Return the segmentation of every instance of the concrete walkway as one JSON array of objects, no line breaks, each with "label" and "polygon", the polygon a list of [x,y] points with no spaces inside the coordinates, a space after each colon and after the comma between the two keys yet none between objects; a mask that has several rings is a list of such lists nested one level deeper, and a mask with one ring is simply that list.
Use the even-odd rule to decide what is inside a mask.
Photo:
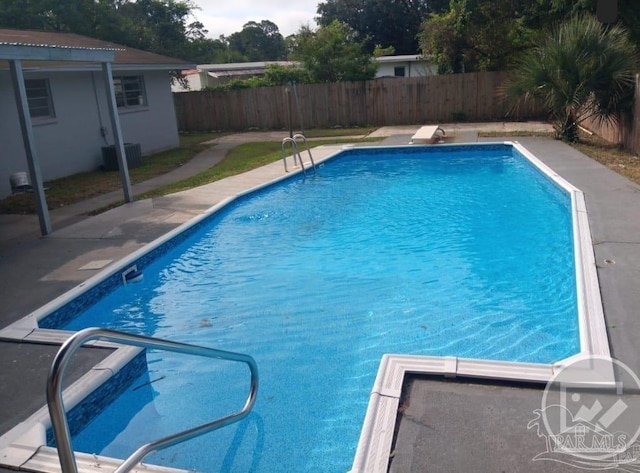
[{"label": "concrete walkway", "polygon": [[[87,217],[86,212],[103,206],[115,196],[120,201],[120,193],[99,197],[83,203],[51,211],[55,233],[44,238],[39,237],[37,219],[33,217],[0,216],[0,301],[0,328],[14,322],[95,274],[99,270],[81,269],[88,263],[99,261],[116,261],[199,214],[226,197],[284,173],[280,162],[247,173],[194,189],[159,198],[146,200],[116,208],[97,216]],[[542,138],[520,138],[520,142],[569,181],[584,191],[586,195],[606,316],[614,355],[640,373],[640,357],[634,343],[640,331],[640,321],[634,313],[640,305],[640,293],[637,289],[640,274],[640,188],[561,142]],[[0,345],[0,435],[24,420],[45,402],[44,390],[46,374],[58,346],[2,341]],[[219,162],[229,148],[242,141],[263,140],[265,134],[243,134],[226,137],[178,170],[135,187],[134,193],[145,192],[155,186],[181,179]],[[395,460],[397,465],[412,465],[395,471],[424,471],[433,466],[419,444],[428,436],[429,425],[422,430],[413,430],[402,437],[402,459]],[[73,379],[104,356],[104,349],[84,349],[72,367],[69,378]],[[384,127],[369,135],[390,137],[388,142],[406,140],[419,126],[409,127]],[[493,131],[505,130],[529,132],[533,128],[549,131],[549,127],[538,124],[493,124]],[[530,459],[519,456],[511,464],[496,463],[494,469],[530,471],[525,465]],[[412,403],[418,411],[415,416],[424,416],[424,409],[448,409],[446,405],[428,405],[416,398]],[[517,450],[519,441],[539,442],[534,435],[529,440],[509,440],[510,432],[502,432],[508,445]],[[450,439],[448,455],[460,455],[465,447]],[[524,396],[521,412],[530,412],[531,396]],[[318,149],[313,156],[336,152],[338,146]],[[448,133],[460,125],[443,124]],[[433,471],[447,471],[445,464]],[[490,126],[476,124],[476,130]],[[604,260],[613,260],[615,264],[605,264]],[[468,465],[474,465],[472,455]]]}]

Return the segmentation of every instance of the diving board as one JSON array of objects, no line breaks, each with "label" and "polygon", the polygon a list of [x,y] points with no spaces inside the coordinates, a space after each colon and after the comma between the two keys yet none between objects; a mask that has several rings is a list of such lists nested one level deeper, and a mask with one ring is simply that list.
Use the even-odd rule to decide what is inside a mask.
[{"label": "diving board", "polygon": [[[422,126],[412,137],[410,143],[411,145],[417,141],[433,143],[439,141],[441,137],[446,136],[445,132],[440,126],[436,125],[432,125],[428,126]],[[438,133],[441,132],[441,134]]]}]

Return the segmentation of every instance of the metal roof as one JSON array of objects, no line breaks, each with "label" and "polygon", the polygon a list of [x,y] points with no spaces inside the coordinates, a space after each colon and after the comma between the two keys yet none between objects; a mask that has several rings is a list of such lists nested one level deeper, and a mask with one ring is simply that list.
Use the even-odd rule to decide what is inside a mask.
[{"label": "metal roof", "polygon": [[428,58],[418,54],[414,55],[406,55],[384,56],[376,57],[375,59],[378,63],[397,62],[411,62],[428,61]]},{"label": "metal roof", "polygon": [[[159,69],[186,69],[193,65],[188,62],[174,58],[88,37],[75,34],[28,30],[0,29],[0,49],[7,51],[12,47],[20,48],[24,51],[28,48],[42,48],[57,51],[80,54],[84,51],[88,53],[92,52],[112,52],[116,55],[113,60],[114,68],[120,65],[139,65],[148,66],[152,65]],[[46,58],[28,58],[24,59],[30,59],[46,61],[46,68],[53,68],[57,66],[69,66],[69,64],[57,63]],[[25,67],[37,67],[44,64],[35,63],[29,64],[25,63]],[[0,54],[0,59],[7,59],[3,58]]]},{"label": "metal roof", "polygon": [[114,51],[125,50],[122,48],[94,48],[75,46],[69,46],[50,44],[37,44],[17,42],[12,42],[0,41],[0,45],[17,46],[40,47],[56,48],[67,49],[72,49],[95,50],[105,50]]},{"label": "metal roof", "polygon": [[227,71],[254,71],[258,70],[264,72],[269,65],[294,66],[299,66],[300,62],[288,61],[266,61],[264,62],[251,62],[233,63],[211,64],[201,64],[196,67],[199,70],[210,72]]}]

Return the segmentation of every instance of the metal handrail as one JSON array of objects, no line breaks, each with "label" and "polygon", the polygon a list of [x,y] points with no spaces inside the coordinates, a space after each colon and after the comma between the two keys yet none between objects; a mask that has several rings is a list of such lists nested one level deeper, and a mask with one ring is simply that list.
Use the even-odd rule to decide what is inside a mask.
[{"label": "metal handrail", "polygon": [[164,449],[206,433],[238,421],[247,415],[255,403],[258,387],[258,373],[256,361],[248,355],[133,334],[98,328],[87,328],[76,333],[65,342],[58,352],[49,371],[47,381],[47,401],[61,466],[62,473],[77,473],[78,471],[70,439],[70,433],[62,396],[62,380],[68,363],[78,349],[89,340],[104,340],[144,348],[153,348],[173,352],[246,363],[251,371],[251,382],[247,401],[241,410],[233,414],[213,421],[160,439],[141,446],[112,473],[124,473],[129,471],[147,455],[153,452]]},{"label": "metal handrail", "polygon": [[[300,139],[302,140],[306,147],[314,173],[315,176],[316,172],[316,168],[315,163],[313,159],[309,145],[306,138],[303,134],[295,134],[292,138],[296,143],[297,146],[297,140]],[[300,157],[300,155],[298,152],[298,156]],[[302,161],[300,158],[300,162],[302,163]]]},{"label": "metal handrail", "polygon": [[287,163],[286,156],[287,158],[286,149],[286,144],[291,142],[293,161],[295,166],[297,161],[299,160],[301,168],[306,177],[306,171],[299,152],[297,147],[297,143],[292,137],[287,137],[282,140],[282,155],[284,166],[285,172],[288,172]]},{"label": "metal handrail", "polygon": [[302,134],[296,134],[291,137],[287,137],[282,140],[282,155],[284,166],[285,172],[288,172],[286,157],[286,144],[291,142],[292,149],[292,153],[295,167],[297,161],[299,161],[301,167],[304,174],[306,178],[306,169],[303,162],[302,158],[297,145],[298,145],[297,140],[301,139],[305,145],[310,159],[311,165],[315,175],[317,171],[311,152],[310,148],[307,142],[306,137]]}]

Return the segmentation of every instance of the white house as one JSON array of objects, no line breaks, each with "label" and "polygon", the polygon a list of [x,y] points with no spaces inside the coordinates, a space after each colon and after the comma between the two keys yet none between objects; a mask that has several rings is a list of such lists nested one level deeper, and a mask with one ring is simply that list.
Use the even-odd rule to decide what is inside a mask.
[{"label": "white house", "polygon": [[[95,170],[103,164],[102,147],[116,144],[101,63],[96,61],[43,60],[42,54],[20,58],[32,130],[34,147],[37,151],[42,180],[46,181],[85,171]],[[37,49],[52,51],[51,57],[59,57],[52,52],[68,50],[77,55],[81,52],[90,58],[92,52],[115,51],[114,61],[110,64],[120,126],[124,142],[139,144],[143,155],[174,147],[179,144],[177,126],[172,96],[170,71],[194,67],[184,61],[78,35],[5,29],[0,29],[0,44],[5,51]],[[10,175],[28,170],[27,156],[16,97],[8,60],[17,58],[0,56],[0,185],[0,199],[11,193]]]},{"label": "white house", "polygon": [[[274,64],[285,66],[300,66],[300,62],[290,61],[273,61],[267,62],[230,63],[222,64],[205,64],[199,65],[194,69],[182,71],[188,88],[176,83],[172,87],[173,92],[199,91],[207,87],[212,87],[234,79],[244,79],[264,75],[269,65]],[[399,55],[397,56],[385,56],[373,58],[379,65],[375,78],[390,77],[415,77],[433,75],[437,73],[436,67],[421,55]]]},{"label": "white house", "polygon": [[376,74],[376,78],[389,77],[417,77],[433,75],[437,74],[437,68],[426,57],[419,55],[398,55],[394,56],[383,56],[375,58],[379,65],[378,70]]},{"label": "white house", "polygon": [[298,66],[301,64],[293,61],[266,61],[264,62],[226,63],[222,64],[205,64],[197,65],[195,69],[181,71],[189,88],[185,89],[181,84],[175,83],[172,86],[172,91],[177,92],[196,91],[204,89],[206,87],[212,87],[236,79],[244,79],[264,75],[269,65]]}]

